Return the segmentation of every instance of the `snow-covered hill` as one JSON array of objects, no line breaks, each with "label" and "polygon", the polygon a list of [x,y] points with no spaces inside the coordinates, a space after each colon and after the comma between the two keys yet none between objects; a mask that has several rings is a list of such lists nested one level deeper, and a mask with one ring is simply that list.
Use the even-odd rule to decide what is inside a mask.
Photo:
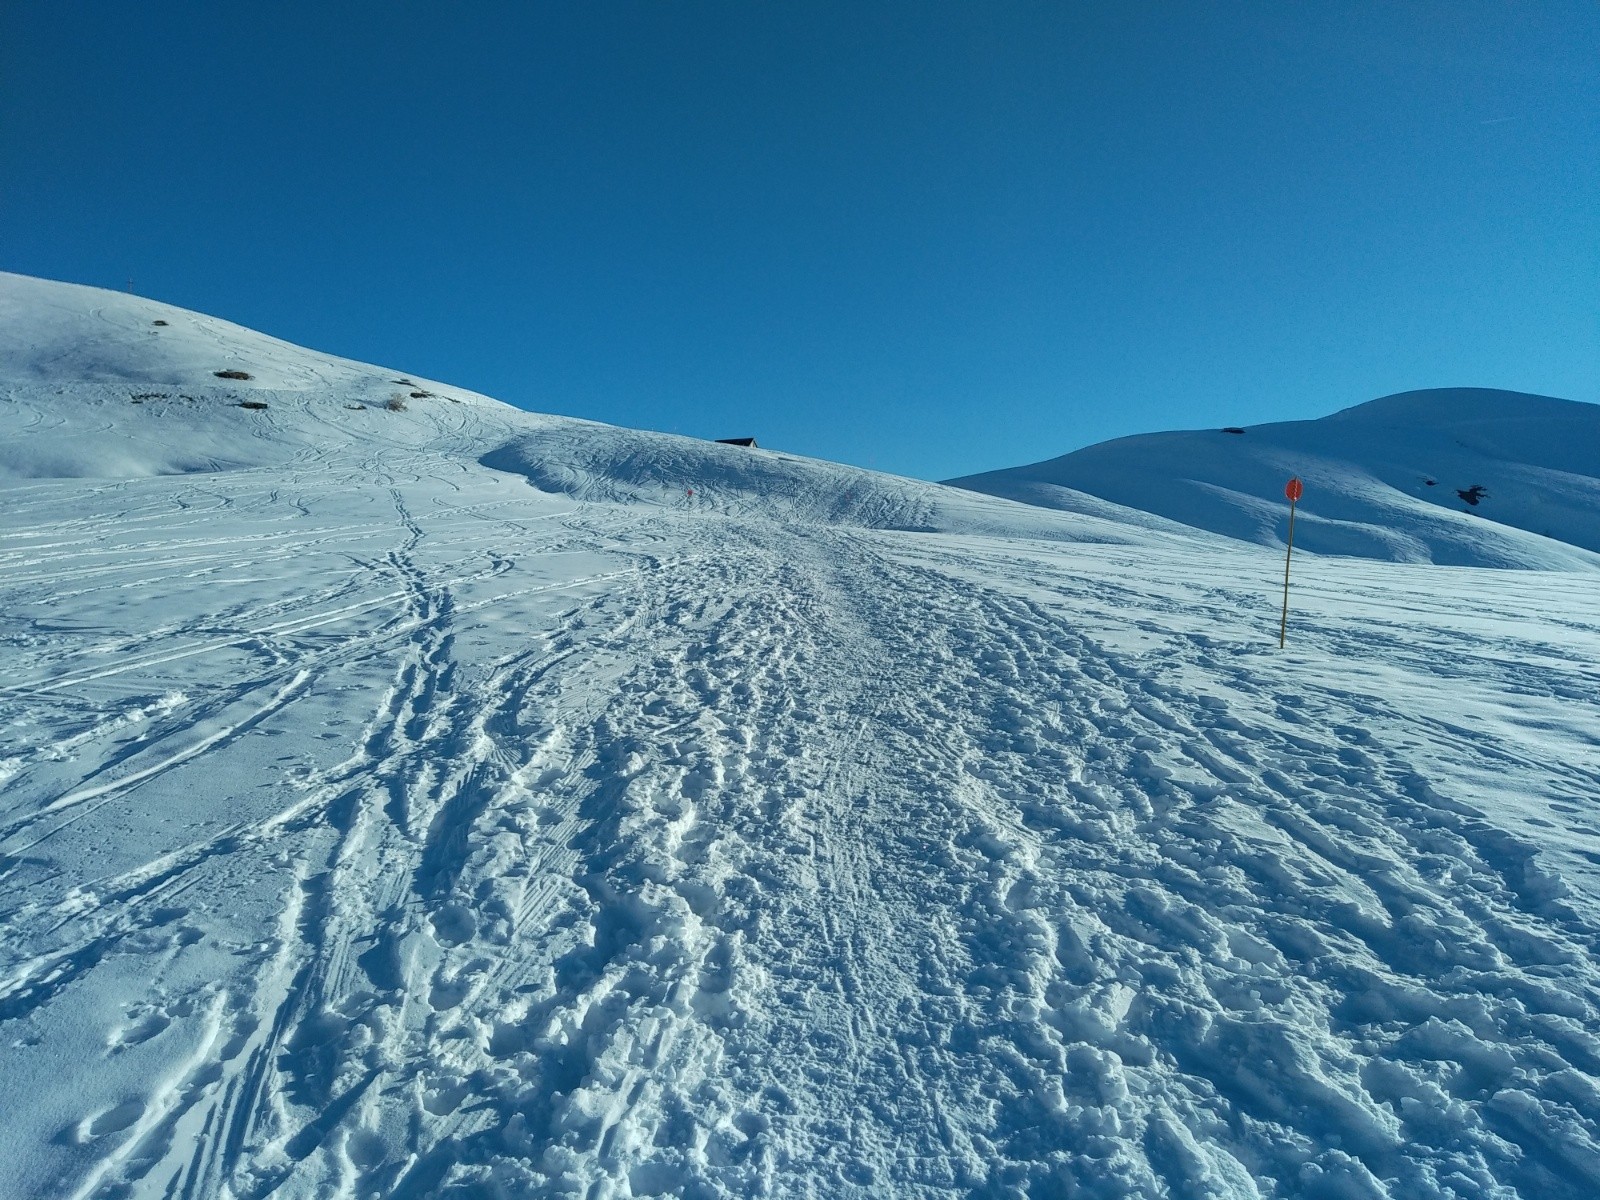
[{"label": "snow-covered hill", "polygon": [[527,412],[490,398],[404,373],[309,351],[227,322],[129,295],[0,272],[0,479],[79,477],[118,479],[280,465],[336,454],[380,462],[388,455],[423,449],[517,475],[545,490],[595,500],[650,503],[697,511],[783,513],[792,518],[832,523],[1070,540],[1126,541],[1126,526],[1161,527],[1145,515],[1104,505],[1087,519],[1071,520],[933,484],[788,455]]},{"label": "snow-covered hill", "polygon": [[1298,565],[1288,652],[1276,650],[1281,556],[1081,496],[1069,513],[804,460],[535,415],[401,373],[345,363],[129,296],[0,277],[0,997],[0,1197],[926,1196],[1575,1198],[1600,1190],[1600,596],[1588,571],[1500,571],[1308,557]]},{"label": "snow-covered hill", "polygon": [[1045,507],[1081,511],[1084,493],[1222,535],[1264,545],[1282,545],[1287,515],[1281,489],[1289,475],[1301,476],[1307,487],[1297,526],[1297,545],[1312,552],[1446,565],[1593,570],[1600,562],[1600,406],[1504,391],[1459,388],[1409,392],[1356,406],[1320,420],[1270,424],[1239,429],[1164,433],[1116,439],[1041,463],[953,480],[952,484]]},{"label": "snow-covered hill", "polygon": [[374,454],[386,447],[432,444],[445,431],[467,423],[462,407],[491,422],[512,409],[474,394],[303,349],[220,320],[130,295],[0,273],[0,479],[68,477],[126,478],[282,463],[340,446]]}]

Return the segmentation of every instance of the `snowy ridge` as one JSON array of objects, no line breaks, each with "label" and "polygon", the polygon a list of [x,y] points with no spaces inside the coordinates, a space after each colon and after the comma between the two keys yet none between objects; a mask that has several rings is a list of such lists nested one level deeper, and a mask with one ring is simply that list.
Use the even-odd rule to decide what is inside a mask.
[{"label": "snowy ridge", "polygon": [[1254,426],[1232,432],[1220,430],[1165,433],[1118,439],[1034,465],[951,480],[955,485],[1051,508],[1081,511],[1081,492],[1146,511],[1198,528],[1262,545],[1281,545],[1286,532],[1283,481],[1297,473],[1307,484],[1297,526],[1297,545],[1314,553],[1455,565],[1589,571],[1600,567],[1600,406],[1488,389],[1434,389],[1378,399],[1319,420]]},{"label": "snowy ridge", "polygon": [[[922,1196],[1573,1198],[1600,1190],[1600,670],[1600,605],[1590,573],[1495,571],[1309,557],[1297,575],[1288,653],[1275,650],[1281,556],[1244,543],[1033,508],[822,464],[527,414],[451,391],[317,440],[315,422],[395,372],[371,373],[214,419],[276,418],[259,466],[119,478],[19,478],[0,485],[0,1070],[28,1103],[4,1109],[0,1194],[49,1197]],[[181,401],[158,417],[64,374],[7,388],[72,420],[208,429]]]},{"label": "snowy ridge", "polygon": [[676,436],[590,425],[579,438],[557,429],[522,435],[480,458],[481,465],[524,477],[539,489],[588,501],[660,504],[680,511],[917,532],[949,532],[1068,541],[1127,543],[1139,536],[1133,528],[1153,524],[1139,514],[1112,506],[1066,518],[951,488],[771,451],[701,442]]}]

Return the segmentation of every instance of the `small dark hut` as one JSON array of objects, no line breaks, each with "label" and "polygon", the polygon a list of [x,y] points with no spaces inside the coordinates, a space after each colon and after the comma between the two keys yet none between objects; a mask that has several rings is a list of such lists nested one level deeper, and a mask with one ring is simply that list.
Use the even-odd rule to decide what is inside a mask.
[{"label": "small dark hut", "polygon": [[757,441],[754,437],[743,437],[739,438],[717,439],[718,444],[724,444],[754,448],[759,448]]}]

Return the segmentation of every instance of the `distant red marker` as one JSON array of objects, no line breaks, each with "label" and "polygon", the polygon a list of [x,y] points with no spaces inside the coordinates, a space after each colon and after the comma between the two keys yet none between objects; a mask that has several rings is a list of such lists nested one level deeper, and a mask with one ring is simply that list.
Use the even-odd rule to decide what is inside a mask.
[{"label": "distant red marker", "polygon": [[1280,650],[1285,646],[1289,592],[1290,562],[1292,558],[1296,505],[1303,494],[1303,485],[1299,477],[1291,477],[1285,486],[1284,493],[1291,505],[1289,518],[1284,581],[1284,596],[1282,614],[1280,624]]}]

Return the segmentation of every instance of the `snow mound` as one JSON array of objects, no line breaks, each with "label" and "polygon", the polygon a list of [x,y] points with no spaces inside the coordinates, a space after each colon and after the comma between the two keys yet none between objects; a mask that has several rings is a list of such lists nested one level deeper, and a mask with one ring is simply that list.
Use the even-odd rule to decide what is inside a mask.
[{"label": "snow mound", "polygon": [[1067,541],[1126,543],[1138,533],[1128,526],[1146,523],[1143,515],[1109,505],[1068,518],[1060,513],[1043,514],[1014,503],[945,486],[783,453],[582,422],[564,422],[519,435],[481,457],[484,467],[522,476],[542,491],[597,502],[660,505],[692,512],[913,532],[960,533]]},{"label": "snow mound", "polygon": [[1047,507],[1081,511],[1083,493],[1236,539],[1281,546],[1288,520],[1282,485],[1291,474],[1306,481],[1296,529],[1296,545],[1311,552],[1440,565],[1594,570],[1600,561],[1600,406],[1506,391],[1467,388],[1414,391],[1386,397],[1313,421],[1276,423],[1231,430],[1169,432],[1118,439],[1033,465],[951,480],[957,486]]}]

